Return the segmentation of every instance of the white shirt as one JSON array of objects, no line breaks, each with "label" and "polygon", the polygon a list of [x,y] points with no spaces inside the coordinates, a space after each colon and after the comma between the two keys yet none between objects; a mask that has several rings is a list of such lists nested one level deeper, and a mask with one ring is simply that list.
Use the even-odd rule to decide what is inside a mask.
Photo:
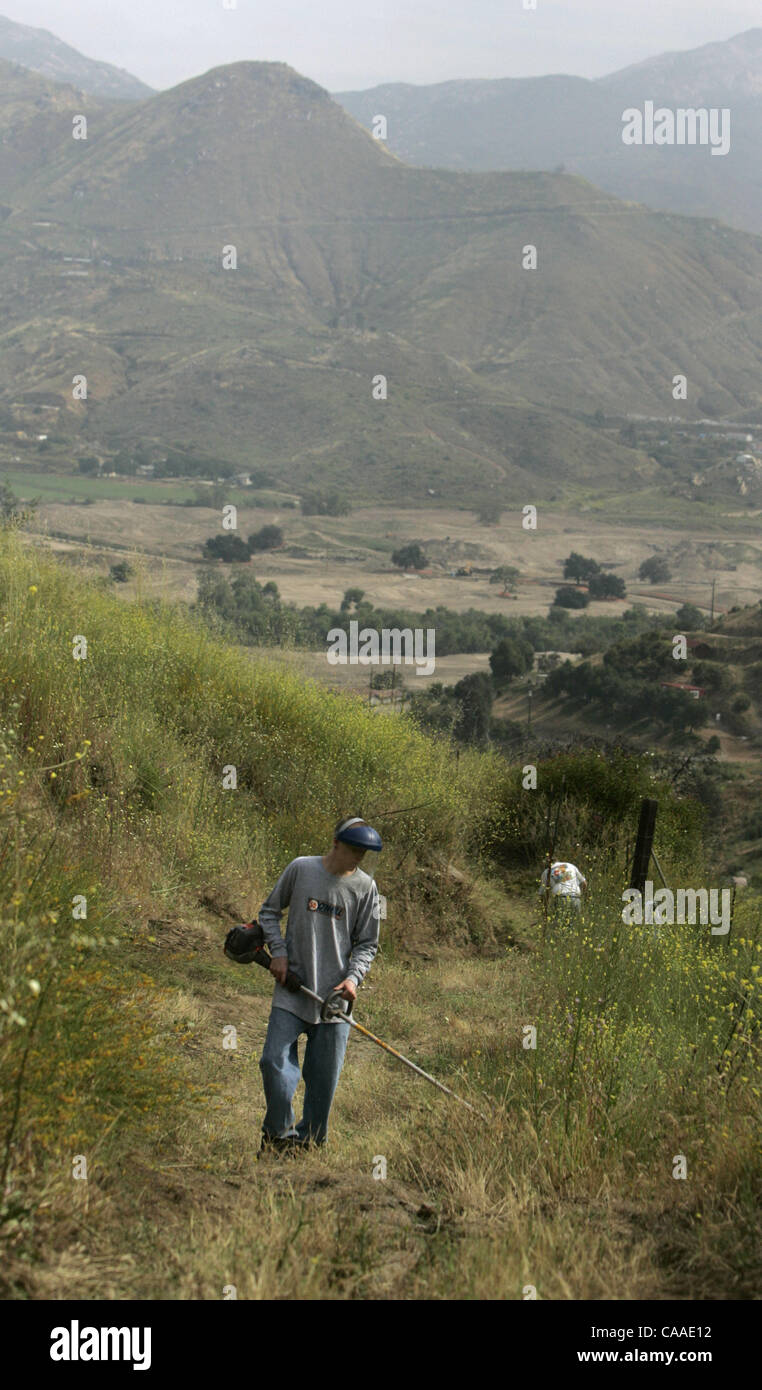
[{"label": "white shirt", "polygon": [[[551,896],[557,896],[562,895],[579,897],[582,887],[586,887],[586,880],[576,866],[569,862],[560,861],[552,863],[550,871],[550,880]],[[548,879],[548,870],[546,866],[541,879],[543,887],[547,887]]]}]

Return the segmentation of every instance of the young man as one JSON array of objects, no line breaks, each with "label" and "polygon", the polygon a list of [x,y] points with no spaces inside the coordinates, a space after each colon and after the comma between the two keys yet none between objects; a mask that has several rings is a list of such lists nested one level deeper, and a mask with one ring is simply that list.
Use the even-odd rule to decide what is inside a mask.
[{"label": "young man", "polygon": [[569,924],[575,915],[581,911],[581,894],[587,890],[587,881],[575,865],[564,860],[551,863],[549,876],[547,865],[541,879],[540,896],[546,901],[549,890],[554,914],[563,922]]},{"label": "young man", "polygon": [[[357,987],[369,969],[378,949],[380,909],[376,883],[358,867],[367,850],[381,851],[381,836],[360,817],[350,817],[337,824],[331,850],[324,856],[299,856],[288,865],[260,910],[258,919],[273,959],[270,968],[276,979],[269,1025],[260,1063],[267,1107],[263,1125],[262,1148],[290,1149],[325,1143],[328,1117],[342,1067],[350,1028],[339,1018],[321,1023],[319,1006],[302,993],[291,992],[284,986],[289,969],[295,972],[309,989],[326,999],[337,990],[346,1001],[355,1000]],[[292,1102],[299,1081],[298,1038],[304,1032],[307,1037],[302,1073],[306,1085],[302,1120],[295,1126]],[[280,916],[287,905],[289,909],[286,941],[280,933]]]}]

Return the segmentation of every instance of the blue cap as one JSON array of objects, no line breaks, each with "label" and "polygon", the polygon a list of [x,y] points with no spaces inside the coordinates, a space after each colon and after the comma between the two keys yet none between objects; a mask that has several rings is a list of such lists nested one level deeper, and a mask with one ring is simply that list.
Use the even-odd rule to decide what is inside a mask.
[{"label": "blue cap", "polygon": [[378,832],[366,823],[359,817],[353,817],[341,822],[335,833],[336,840],[367,850],[382,851],[382,841]]}]

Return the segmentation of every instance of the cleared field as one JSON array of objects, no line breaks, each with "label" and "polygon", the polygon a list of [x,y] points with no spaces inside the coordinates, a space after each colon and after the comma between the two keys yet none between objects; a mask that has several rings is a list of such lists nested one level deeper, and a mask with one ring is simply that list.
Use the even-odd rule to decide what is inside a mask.
[{"label": "cleared field", "polygon": [[121,479],[108,477],[98,478],[82,475],[9,469],[0,465],[0,472],[17,494],[26,498],[38,496],[45,501],[55,501],[62,498],[86,498],[98,501],[122,500],[128,502],[137,497],[152,497],[152,505],[158,505],[164,500],[181,501],[194,495],[194,485],[186,482],[153,482],[138,477]]},{"label": "cleared field", "polygon": [[[306,678],[313,679],[332,689],[356,693],[368,699],[371,668],[359,666],[335,666],[328,663],[325,653],[300,650],[288,651],[280,650],[275,658]],[[447,685],[456,683],[466,675],[482,671],[489,673],[489,653],[472,653],[436,657],[435,671],[431,675],[425,674],[417,675],[414,665],[398,667],[398,680],[401,675],[405,690],[412,693],[425,688],[433,682],[440,681]],[[272,658],[272,649],[252,648],[252,652],[258,660],[263,657]]]},{"label": "cleared field", "polygon": [[[651,610],[669,612],[687,600],[709,613],[712,583],[716,579],[715,611],[757,601],[762,577],[762,541],[754,524],[737,520],[730,540],[720,516],[715,529],[617,523],[588,511],[574,515],[541,509],[536,531],[524,531],[520,509],[505,513],[498,525],[485,528],[471,513],[455,510],[420,511],[379,507],[360,509],[344,518],[304,517],[296,510],[240,504],[237,519],[238,534],[245,537],[267,524],[278,524],[285,534],[285,549],[255,557],[251,566],[259,579],[276,581],[284,600],[303,606],[323,603],[337,607],[347,587],[360,587],[376,606],[422,611],[441,605],[460,611],[471,608],[517,615],[545,613],[562,578],[563,559],[573,550],[594,557],[626,581],[629,597],[624,601],[592,602],[586,612],[595,615],[621,612],[628,604],[644,604]],[[126,550],[150,557],[137,580],[146,592],[193,600],[204,540],[221,530],[221,512],[203,508],[131,503],[122,497],[80,506],[42,501],[37,530],[123,557]],[[421,540],[436,571],[428,575],[403,574],[391,565],[391,551],[407,540]],[[508,598],[484,576],[452,576],[449,572],[468,564],[483,568],[514,564],[522,574],[515,598]],[[641,561],[657,553],[668,560],[674,578],[652,591],[636,577]],[[303,554],[287,554],[289,547],[297,547]]]}]

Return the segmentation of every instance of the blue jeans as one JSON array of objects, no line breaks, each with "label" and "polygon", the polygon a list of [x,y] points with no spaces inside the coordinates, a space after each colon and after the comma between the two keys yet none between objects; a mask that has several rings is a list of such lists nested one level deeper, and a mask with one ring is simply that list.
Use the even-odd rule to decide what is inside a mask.
[{"label": "blue jeans", "polygon": [[[293,1138],[300,1142],[324,1143],[326,1138],[328,1117],[343,1063],[350,1029],[348,1023],[308,1023],[289,1011],[272,1007],[260,1065],[267,1107],[263,1125],[263,1135],[272,1138]],[[305,1084],[303,1115],[298,1125],[294,1123],[293,1098],[300,1079],[298,1039],[303,1032],[307,1037],[302,1073]]]}]

